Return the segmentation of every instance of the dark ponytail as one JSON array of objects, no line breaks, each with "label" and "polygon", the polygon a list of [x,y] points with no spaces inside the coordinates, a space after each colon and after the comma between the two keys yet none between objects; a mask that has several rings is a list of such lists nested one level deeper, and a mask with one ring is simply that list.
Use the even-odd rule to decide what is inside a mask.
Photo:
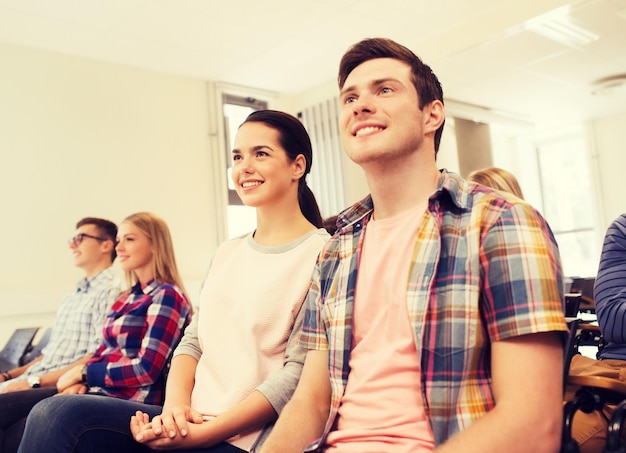
[{"label": "dark ponytail", "polygon": [[312,191],[305,182],[305,174],[299,181],[298,197],[300,208],[303,214],[307,220],[318,228],[323,228],[324,222],[315,197]]},{"label": "dark ponytail", "polygon": [[313,193],[306,183],[306,175],[310,172],[312,163],[312,147],[308,133],[300,121],[293,116],[283,112],[272,110],[261,110],[251,113],[243,123],[254,122],[262,123],[272,128],[278,132],[280,143],[291,161],[295,160],[297,156],[301,154],[304,156],[306,163],[305,171],[298,184],[298,200],[301,211],[307,220],[318,228],[323,227],[323,220],[317,202]]}]

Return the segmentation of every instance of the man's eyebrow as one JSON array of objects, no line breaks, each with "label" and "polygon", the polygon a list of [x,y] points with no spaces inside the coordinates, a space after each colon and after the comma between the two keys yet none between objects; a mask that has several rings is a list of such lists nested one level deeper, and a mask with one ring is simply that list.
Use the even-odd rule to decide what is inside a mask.
[{"label": "man's eyebrow", "polygon": [[[390,77],[385,77],[387,78],[384,78],[373,80],[367,83],[367,86],[379,86],[386,83],[393,82],[397,83],[401,83],[398,79]],[[344,95],[345,94],[356,90],[356,86],[352,85],[351,86],[345,87],[340,91],[340,96]]]},{"label": "man's eyebrow", "polygon": [[344,88],[340,90],[340,97],[349,92],[354,91],[354,86],[347,86],[349,87],[344,87]]}]

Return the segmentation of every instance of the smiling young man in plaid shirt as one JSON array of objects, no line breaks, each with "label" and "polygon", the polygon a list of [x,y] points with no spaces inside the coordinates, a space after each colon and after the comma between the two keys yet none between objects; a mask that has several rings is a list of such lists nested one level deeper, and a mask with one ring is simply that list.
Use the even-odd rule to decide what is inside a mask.
[{"label": "smiling young man in plaid shirt", "polygon": [[517,198],[498,193],[436,168],[436,155],[445,119],[442,88],[432,70],[408,49],[387,39],[367,39],[353,46],[342,58],[339,75],[342,107],[341,128],[344,147],[349,157],[364,169],[371,195],[339,215],[338,229],[320,255],[307,301],[306,317],[300,342],[308,351],[299,386],[261,451],[266,452],[300,452],[310,443],[309,450],[343,453],[406,452],[556,452],[560,441],[562,405],[562,332],[567,331],[562,308],[562,273],[557,246],[546,222],[532,207]]}]

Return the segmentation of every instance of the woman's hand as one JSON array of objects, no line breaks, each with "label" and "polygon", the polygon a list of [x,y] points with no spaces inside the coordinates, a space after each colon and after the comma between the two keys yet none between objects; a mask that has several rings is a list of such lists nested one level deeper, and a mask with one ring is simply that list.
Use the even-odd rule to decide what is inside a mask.
[{"label": "woman's hand", "polygon": [[61,394],[65,395],[70,394],[85,394],[87,391],[87,387],[85,384],[79,383],[78,384],[74,384],[66,388],[61,392],[57,393],[57,395],[61,395]]},{"label": "woman's hand", "polygon": [[155,416],[150,423],[147,414],[139,412],[131,419],[131,430],[138,442],[143,442],[137,438],[138,434],[143,440],[151,435],[145,431],[151,430],[156,437],[166,437],[173,438],[179,435],[183,437],[187,435],[189,429],[188,422],[195,424],[201,424],[203,421],[202,414],[186,405],[180,405],[171,407],[165,406],[161,415]]},{"label": "woman's hand", "polygon": [[26,380],[21,380],[23,381],[14,382],[6,386],[6,388],[1,391],[0,392],[1,393],[9,393],[17,391],[25,390],[29,390],[32,388],[31,387]]},{"label": "woman's hand", "polygon": [[135,416],[131,417],[131,431],[136,441],[154,450],[190,449],[209,446],[207,444],[206,433],[203,433],[203,425],[191,423],[186,431],[185,436],[177,435],[170,438],[162,428],[159,435],[153,429],[154,419],[150,423],[148,414],[137,412]]},{"label": "woman's hand", "polygon": [[82,372],[81,372],[83,365],[78,365],[66,371],[58,380],[57,383],[57,387],[58,393],[63,393],[67,388],[77,384],[81,383],[82,379]]}]

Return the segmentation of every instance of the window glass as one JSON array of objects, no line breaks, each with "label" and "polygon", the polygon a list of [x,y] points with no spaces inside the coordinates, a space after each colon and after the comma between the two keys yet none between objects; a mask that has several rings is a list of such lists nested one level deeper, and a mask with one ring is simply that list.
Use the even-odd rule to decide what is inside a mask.
[{"label": "window glass", "polygon": [[254,208],[243,205],[235,190],[231,177],[233,140],[239,127],[244,121],[248,115],[254,111],[267,108],[267,102],[249,98],[223,94],[223,109],[226,150],[226,156],[228,191],[227,222],[227,235],[229,239],[249,232],[255,228],[256,222],[256,212]]},{"label": "window glass", "polygon": [[600,252],[600,244],[596,242],[595,225],[595,211],[593,205],[593,189],[591,183],[590,169],[584,142],[582,136],[571,136],[537,145],[537,153],[541,179],[543,206],[543,213],[555,235],[560,251],[565,275],[569,277],[574,276],[586,277],[595,276]]}]

